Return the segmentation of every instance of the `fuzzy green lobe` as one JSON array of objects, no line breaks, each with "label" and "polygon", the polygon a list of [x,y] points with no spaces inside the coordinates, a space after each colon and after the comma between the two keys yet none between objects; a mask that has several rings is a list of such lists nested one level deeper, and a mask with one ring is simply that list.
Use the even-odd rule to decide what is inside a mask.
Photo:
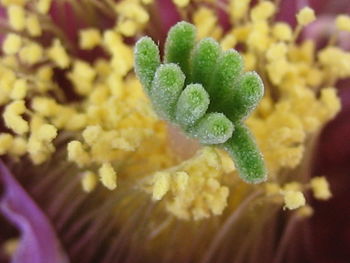
[{"label": "fuzzy green lobe", "polygon": [[181,127],[188,136],[198,139],[202,144],[219,146],[226,150],[234,161],[240,176],[244,181],[251,183],[259,183],[265,181],[267,173],[262,155],[248,129],[243,122],[256,107],[263,96],[264,91],[263,82],[257,73],[253,72],[243,73],[243,61],[241,55],[236,50],[221,51],[219,44],[214,40],[210,38],[203,39],[196,44],[196,30],[194,26],[186,22],[179,22],[169,30],[165,46],[164,63],[161,64],[158,47],[150,37],[143,37],[135,45],[135,71],[143,86],[150,98],[156,111],[160,117]]}]

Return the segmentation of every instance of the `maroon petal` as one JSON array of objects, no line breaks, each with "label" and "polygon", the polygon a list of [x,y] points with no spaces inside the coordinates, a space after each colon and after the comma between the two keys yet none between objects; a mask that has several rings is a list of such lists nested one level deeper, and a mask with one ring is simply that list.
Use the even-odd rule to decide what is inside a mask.
[{"label": "maroon petal", "polygon": [[4,193],[0,202],[0,212],[13,224],[17,227],[21,234],[20,243],[12,259],[12,263],[64,263],[69,261],[62,250],[53,228],[46,216],[14,178],[0,159],[0,180],[2,181],[4,188]]}]

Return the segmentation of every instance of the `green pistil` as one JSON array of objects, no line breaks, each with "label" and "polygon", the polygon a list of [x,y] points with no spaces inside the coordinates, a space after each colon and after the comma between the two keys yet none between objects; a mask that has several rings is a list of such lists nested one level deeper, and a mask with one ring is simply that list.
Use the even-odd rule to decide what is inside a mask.
[{"label": "green pistil", "polygon": [[164,63],[161,65],[158,46],[148,37],[141,38],[137,43],[135,49],[135,71],[145,90],[150,97],[156,111],[162,118],[178,125],[189,136],[196,139],[203,144],[214,145],[224,148],[234,160],[240,176],[244,181],[251,183],[259,183],[265,180],[267,174],[263,158],[250,132],[243,122],[256,107],[263,96],[264,86],[258,74],[254,72],[243,73],[243,61],[241,55],[236,50],[221,51],[219,44],[211,38],[207,38],[195,43],[196,31],[194,26],[186,22],[179,22],[170,29],[165,46]]}]

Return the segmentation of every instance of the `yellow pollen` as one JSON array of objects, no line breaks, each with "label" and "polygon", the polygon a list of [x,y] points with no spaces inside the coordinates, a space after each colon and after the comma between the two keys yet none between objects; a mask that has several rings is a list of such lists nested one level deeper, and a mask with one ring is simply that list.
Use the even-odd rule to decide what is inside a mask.
[{"label": "yellow pollen", "polygon": [[152,199],[157,201],[162,199],[165,194],[169,191],[170,185],[170,174],[166,172],[159,172],[154,175],[154,179],[153,192]]},{"label": "yellow pollen", "polygon": [[80,31],[80,47],[83,49],[89,50],[94,48],[100,44],[102,39],[101,34],[99,30],[94,28],[89,28]]},{"label": "yellow pollen", "polygon": [[272,2],[266,1],[261,1],[259,4],[254,7],[251,11],[251,17],[252,21],[266,20],[272,16],[275,12],[276,8],[274,4]]},{"label": "yellow pollen", "polygon": [[57,66],[63,69],[67,68],[69,66],[70,62],[69,56],[68,55],[66,51],[62,45],[59,39],[55,39],[53,42],[53,45],[47,50],[49,58],[54,62],[58,65]]},{"label": "yellow pollen", "polygon": [[350,32],[350,16],[348,15],[340,15],[336,17],[336,27],[340,30],[346,31]]},{"label": "yellow pollen", "polygon": [[3,43],[3,50],[5,54],[10,55],[15,54],[20,50],[22,43],[22,39],[19,35],[12,33],[8,33]]},{"label": "yellow pollen", "polygon": [[313,177],[310,182],[311,188],[316,199],[324,200],[328,200],[332,195],[329,188],[329,184],[325,177]]},{"label": "yellow pollen", "polygon": [[27,93],[28,88],[27,81],[24,79],[17,79],[14,83],[12,92],[11,93],[10,97],[14,100],[20,100],[25,98]]},{"label": "yellow pollen", "polygon": [[43,48],[38,44],[34,42],[31,42],[23,47],[20,51],[19,56],[20,58],[23,62],[28,64],[31,65],[38,63],[43,57]]},{"label": "yellow pollen", "polygon": [[191,1],[189,0],[173,0],[174,4],[179,7],[182,8],[186,7],[189,3]]},{"label": "yellow pollen", "polygon": [[47,14],[51,6],[52,0],[38,0],[37,6],[37,10],[41,13],[43,14]]},{"label": "yellow pollen", "polygon": [[37,137],[41,140],[50,142],[51,141],[57,136],[57,128],[54,126],[50,124],[45,124],[41,126],[38,131]]},{"label": "yellow pollen", "polygon": [[103,163],[99,170],[99,174],[102,184],[110,190],[114,190],[117,186],[117,175],[115,171],[110,163]]},{"label": "yellow pollen", "polygon": [[11,129],[16,133],[21,135],[27,133],[29,129],[29,126],[27,122],[20,115],[24,113],[26,111],[25,102],[22,100],[18,100],[14,101],[8,105],[7,105],[3,114],[4,119],[5,123],[6,126]]},{"label": "yellow pollen", "polygon": [[27,16],[26,23],[26,28],[29,33],[30,36],[35,37],[41,36],[42,32],[42,29],[37,15],[31,14]]},{"label": "yellow pollen", "polygon": [[91,192],[96,188],[97,184],[97,177],[94,173],[90,171],[85,171],[82,176],[81,183],[83,189],[86,193],[90,193]]},{"label": "yellow pollen", "polygon": [[293,36],[291,27],[286,23],[281,22],[277,22],[273,27],[272,32],[274,36],[277,40],[285,41],[289,41],[292,40],[292,36]]},{"label": "yellow pollen", "polygon": [[315,20],[316,18],[314,11],[314,10],[309,7],[305,7],[299,11],[297,15],[297,18],[298,24],[304,26],[309,24]]},{"label": "yellow pollen", "polygon": [[299,208],[305,205],[306,202],[303,193],[299,191],[288,190],[283,193],[284,194],[284,198],[285,208],[292,210]]},{"label": "yellow pollen", "polygon": [[15,30],[20,31],[24,30],[25,26],[25,11],[23,7],[22,6],[14,5],[10,5],[7,10],[8,11],[9,23],[11,27]]},{"label": "yellow pollen", "polygon": [[88,153],[84,150],[83,146],[80,141],[72,141],[70,142],[69,142],[67,147],[68,155],[68,160],[73,161],[79,166],[81,167],[86,165],[90,162],[90,158]]}]

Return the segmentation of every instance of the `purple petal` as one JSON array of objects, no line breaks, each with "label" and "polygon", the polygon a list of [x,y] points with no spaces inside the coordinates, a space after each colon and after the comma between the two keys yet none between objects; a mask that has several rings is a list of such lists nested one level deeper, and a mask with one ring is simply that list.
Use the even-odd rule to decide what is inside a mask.
[{"label": "purple petal", "polygon": [[18,228],[21,234],[20,244],[12,258],[12,263],[64,263],[69,261],[63,252],[52,227],[48,219],[31,198],[19,184],[0,159],[0,178],[4,186],[4,192],[0,204],[0,210],[6,218]]}]

